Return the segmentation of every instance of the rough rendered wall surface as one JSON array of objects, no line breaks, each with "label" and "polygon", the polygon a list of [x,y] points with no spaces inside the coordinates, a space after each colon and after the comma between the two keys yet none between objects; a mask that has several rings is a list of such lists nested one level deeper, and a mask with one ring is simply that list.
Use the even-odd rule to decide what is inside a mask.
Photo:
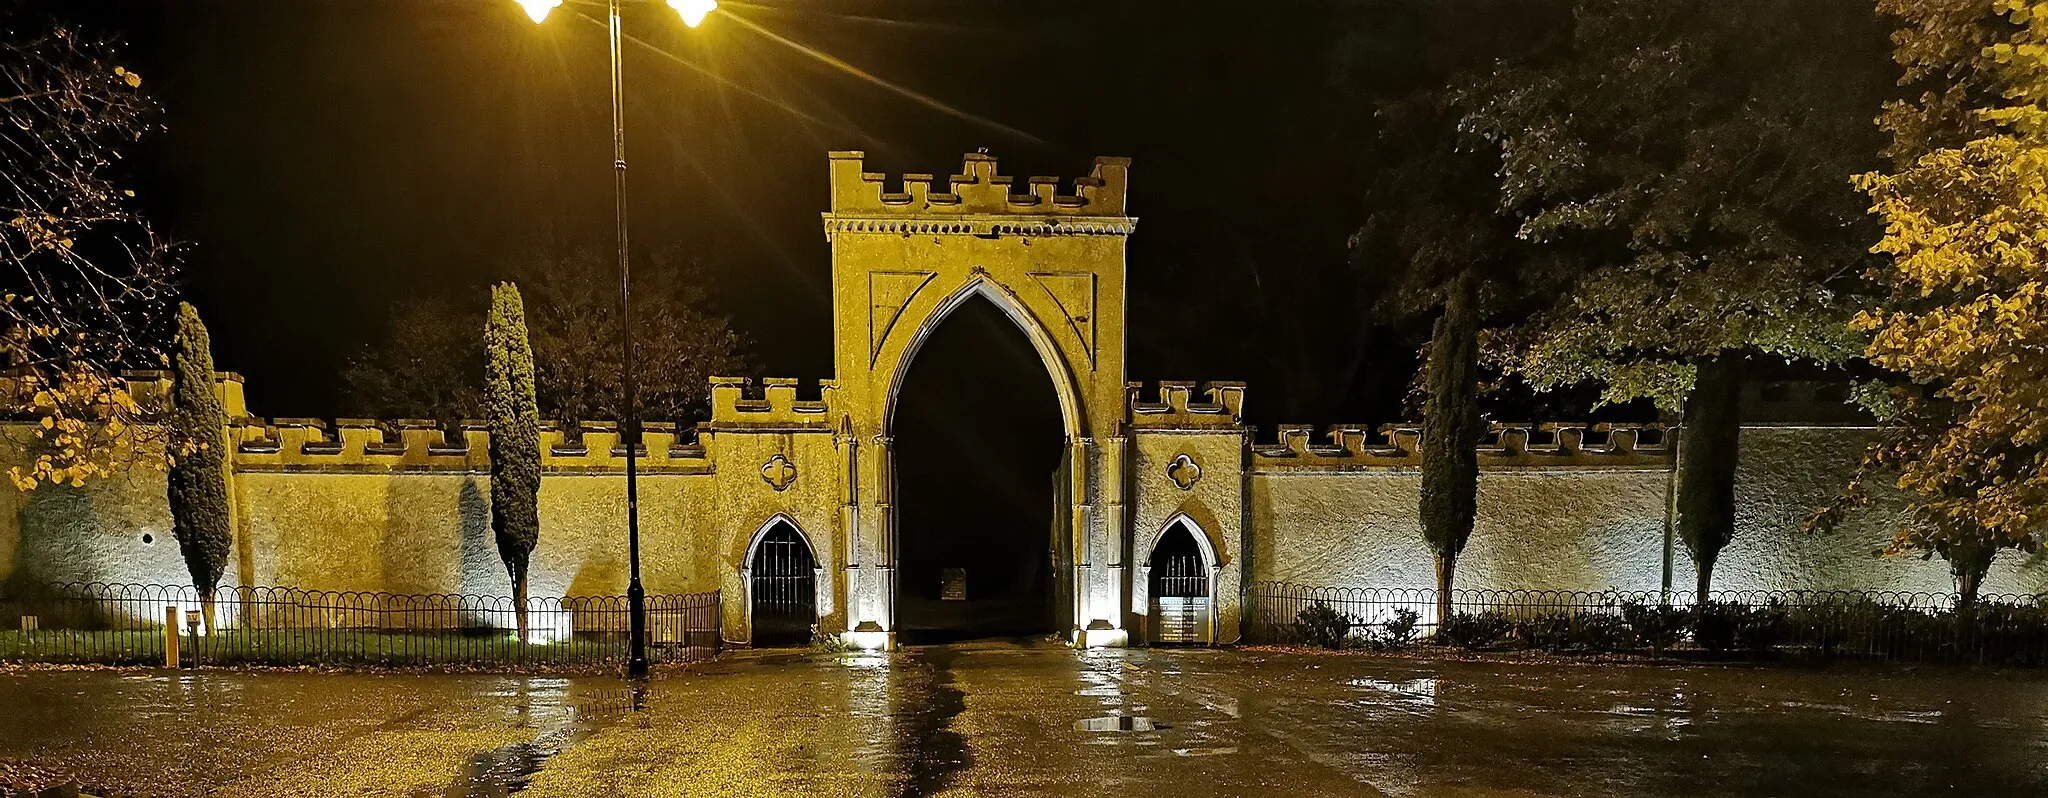
[{"label": "rough rendered wall surface", "polygon": [[[333,590],[509,595],[510,585],[489,531],[488,478],[481,474],[400,472],[387,474],[259,471],[236,474],[237,541],[225,582]],[[189,579],[170,528],[162,473],[140,469],[113,479],[90,482],[83,488],[47,487],[28,493],[0,493],[1,577],[43,582],[87,581],[183,585]],[[535,597],[623,593],[626,581],[624,481],[616,476],[549,475],[541,491],[542,536],[532,559],[531,588]],[[652,594],[718,589],[717,550],[699,543],[714,536],[690,531],[709,527],[707,476],[650,475],[641,477],[643,579]]]},{"label": "rough rendered wall surface", "polygon": [[[1944,562],[1908,558],[1881,558],[1873,555],[1891,537],[1900,517],[1898,503],[1882,504],[1857,516],[1830,535],[1812,535],[1798,531],[1808,514],[1834,494],[1852,470],[1872,432],[1868,430],[1791,426],[1745,428],[1742,459],[1737,478],[1738,513],[1736,538],[1723,553],[1715,572],[1716,583],[1727,589],[1773,589],[1787,587],[1951,592],[1953,588]],[[2032,593],[2048,591],[2048,559],[2001,552],[1984,584],[1986,593]],[[1678,557],[1675,581],[1689,585],[1694,576],[1689,559]]]},{"label": "rough rendered wall surface", "polygon": [[[1478,524],[1460,562],[1459,586],[1490,589],[1655,590],[1660,586],[1663,524],[1669,475],[1663,471],[1520,471],[1497,469],[1482,473]],[[1738,512],[1736,540],[1720,555],[1715,586],[1727,590],[1838,589],[1950,591],[1947,571],[1941,562],[1877,558],[1873,553],[1889,537],[1898,506],[1880,504],[1826,536],[1800,530],[1806,516],[1839,489],[1854,468],[1869,432],[1842,428],[1746,427],[1737,488]],[[1278,469],[1254,473],[1250,499],[1255,579],[1305,584],[1413,588],[1433,586],[1433,567],[1415,518],[1419,478],[1410,470],[1304,472]],[[1988,592],[2030,593],[2048,590],[2048,561],[2004,554],[1984,586]],[[1674,552],[1672,585],[1683,590],[1693,582],[1693,566],[1680,544]]]},{"label": "rough rendered wall surface", "polygon": [[[316,589],[509,595],[510,584],[490,533],[488,479],[482,474],[407,473],[379,474],[260,472],[240,475],[246,531],[255,553],[255,582]],[[627,580],[623,479],[603,476],[550,475],[543,479],[540,497],[541,535],[530,564],[530,591],[536,597],[622,594]],[[694,536],[683,531],[692,520],[705,517],[691,499],[703,477],[654,475],[641,477],[643,578],[651,594],[715,589],[716,581],[699,566]]]},{"label": "rough rendered wall surface", "polygon": [[[141,467],[108,479],[88,482],[84,487],[44,486],[24,494],[7,485],[0,493],[0,579],[32,582],[88,582],[181,584],[190,580],[176,541],[172,536],[164,473]],[[238,576],[238,563],[230,563],[226,579],[233,580]]]},{"label": "rough rendered wall surface", "polygon": [[[1481,475],[1478,522],[1459,564],[1458,581],[1462,587],[1502,589],[1657,589],[1660,576],[1664,473],[1656,471],[1487,471]],[[1422,540],[1417,510],[1419,477],[1412,469],[1308,474],[1268,472],[1252,477],[1255,579],[1319,585],[1425,588],[1434,587],[1434,564]]]}]

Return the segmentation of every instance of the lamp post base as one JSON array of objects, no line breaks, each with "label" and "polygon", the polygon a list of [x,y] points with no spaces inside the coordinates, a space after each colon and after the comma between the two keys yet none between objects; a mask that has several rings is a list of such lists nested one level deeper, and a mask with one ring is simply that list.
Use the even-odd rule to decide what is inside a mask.
[{"label": "lamp post base", "polygon": [[627,677],[635,679],[645,679],[648,674],[646,593],[636,577],[629,585],[627,592],[629,615],[629,656],[627,666]]}]

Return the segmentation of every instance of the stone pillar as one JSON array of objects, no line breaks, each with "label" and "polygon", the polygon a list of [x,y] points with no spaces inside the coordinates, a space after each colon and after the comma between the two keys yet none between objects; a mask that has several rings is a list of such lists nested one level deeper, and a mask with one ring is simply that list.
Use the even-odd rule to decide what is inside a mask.
[{"label": "stone pillar", "polygon": [[835,443],[842,456],[841,503],[840,523],[844,532],[845,557],[844,577],[841,581],[845,594],[842,604],[846,611],[847,631],[853,631],[870,616],[862,595],[862,542],[860,538],[859,484],[859,446],[857,436],[852,434],[849,419],[843,419],[839,432],[835,437]]},{"label": "stone pillar", "polygon": [[1130,589],[1128,562],[1130,531],[1127,527],[1124,498],[1126,494],[1127,438],[1122,435],[1105,438],[1105,450],[1103,454],[1103,478],[1104,528],[1108,534],[1107,571],[1105,578],[1108,582],[1110,601],[1102,614],[1116,628],[1122,628],[1128,616],[1125,605]]},{"label": "stone pillar", "polygon": [[875,608],[870,616],[873,627],[862,626],[860,631],[885,632],[884,645],[893,650],[896,639],[896,531],[893,504],[895,477],[891,437],[879,435],[872,438],[874,463],[877,476],[871,492],[875,495],[872,531],[873,559],[868,567],[872,573],[869,580],[870,598]]}]

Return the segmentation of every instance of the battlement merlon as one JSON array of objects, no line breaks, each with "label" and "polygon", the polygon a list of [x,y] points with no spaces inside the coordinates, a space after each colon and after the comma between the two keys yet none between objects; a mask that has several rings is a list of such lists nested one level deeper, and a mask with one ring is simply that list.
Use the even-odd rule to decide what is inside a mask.
[{"label": "battlement merlon", "polygon": [[[1159,381],[1156,402],[1143,399],[1144,382],[1130,382],[1126,384],[1128,409],[1131,425],[1137,428],[1170,429],[1215,429],[1236,428],[1241,425],[1245,383],[1232,381],[1213,381],[1199,384],[1192,381]],[[1198,392],[1206,401],[1193,401]]]},{"label": "battlement merlon", "polygon": [[1130,158],[1097,157],[1089,176],[1074,179],[1072,194],[1059,194],[1059,177],[1031,177],[1025,180],[1024,192],[1014,191],[1016,177],[998,174],[996,158],[982,153],[967,153],[960,173],[947,178],[944,186],[931,174],[903,174],[901,192],[886,192],[888,175],[863,171],[864,152],[837,151],[830,153],[831,206],[826,216],[828,231],[839,217],[872,218],[1003,216],[1070,217],[1087,229],[1109,220],[1121,220],[1127,234],[1126,198]]},{"label": "battlement merlon", "polygon": [[[173,381],[171,372],[158,370],[131,370],[121,372],[119,378],[125,382],[128,393],[142,408],[149,409],[162,407],[170,395]],[[245,378],[234,372],[216,371],[214,375],[216,394],[222,403],[224,414],[231,420],[249,417],[245,397]],[[0,375],[0,393],[11,406],[22,407],[29,405],[37,387],[15,375]]]},{"label": "battlement merlon", "polygon": [[[326,420],[309,418],[245,419],[232,421],[228,430],[237,470],[269,471],[303,469],[368,472],[411,470],[481,473],[489,470],[490,431],[488,421],[468,420],[451,427],[429,420],[406,419],[388,423],[367,419],[337,419],[330,425]],[[539,439],[542,467],[553,472],[589,473],[623,471],[625,451],[615,422],[582,421],[579,432],[562,422],[543,421]],[[668,422],[644,422],[639,453],[642,467],[653,473],[708,473],[710,465],[700,439],[690,439]]]},{"label": "battlement merlon", "polygon": [[[1539,424],[1495,423],[1476,449],[1480,467],[1491,469],[1540,468],[1595,468],[1652,469],[1669,467],[1672,452],[1661,425],[1594,424],[1589,430],[1605,438],[1596,445],[1588,439],[1589,426],[1583,423],[1553,422]],[[1385,444],[1370,445],[1365,425],[1333,425],[1325,430],[1327,445],[1314,441],[1314,428],[1303,425],[1278,425],[1275,443],[1253,443],[1254,465],[1268,469],[1329,469],[1418,467],[1420,463],[1421,424],[1382,424],[1377,431]],[[1643,442],[1645,432],[1659,437],[1657,444]],[[1541,434],[1544,440],[1532,440],[1532,433]]]},{"label": "battlement merlon", "polygon": [[798,399],[799,380],[792,378],[762,378],[758,380],[742,377],[711,377],[712,413],[709,425],[712,429],[769,428],[815,428],[828,430],[832,429],[831,406],[838,386],[835,380],[820,380],[818,399]]}]

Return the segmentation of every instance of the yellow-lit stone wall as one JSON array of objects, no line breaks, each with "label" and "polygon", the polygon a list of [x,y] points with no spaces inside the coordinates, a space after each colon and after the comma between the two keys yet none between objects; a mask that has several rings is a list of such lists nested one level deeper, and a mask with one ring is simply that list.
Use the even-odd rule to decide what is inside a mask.
[{"label": "yellow-lit stone wall", "polygon": [[[1417,522],[1419,452],[1415,425],[1281,427],[1264,443],[1244,424],[1242,383],[1126,383],[1125,250],[1137,221],[1126,212],[1129,161],[1107,157],[1074,181],[1003,176],[988,155],[968,154],[958,174],[887,176],[865,172],[860,152],[830,155],[831,199],[822,226],[832,248],[835,373],[829,380],[714,378],[710,420],[693,430],[646,424],[638,480],[644,586],[653,594],[721,590],[727,640],[749,642],[748,555],[759,536],[778,520],[794,525],[817,559],[818,630],[867,646],[893,643],[896,543],[891,417],[896,392],[923,339],[961,303],[986,298],[1020,326],[1050,372],[1066,424],[1067,461],[1051,543],[1069,638],[1088,645],[1143,641],[1151,631],[1147,563],[1162,534],[1178,521],[1191,525],[1211,569],[1212,640],[1238,640],[1244,590],[1259,581],[1386,588],[1430,588],[1434,571]],[[489,526],[487,427],[479,422],[265,419],[249,416],[240,377],[222,375],[237,531],[229,582],[337,590],[508,595],[510,589]],[[1460,587],[1497,589],[1654,590],[1661,584],[1672,457],[1658,428],[1498,425],[1482,448],[1478,523],[1459,568]],[[1721,589],[1873,589],[1947,592],[1942,563],[1876,558],[1898,507],[1884,502],[1828,536],[1802,533],[1799,523],[1847,479],[1870,430],[1781,424],[1745,427],[1737,490],[1738,532],[1717,567]],[[83,486],[0,492],[0,580],[182,584],[187,578],[167,516],[164,474],[146,465]],[[535,597],[619,595],[627,585],[625,457],[615,425],[589,423],[576,433],[551,424],[543,432],[542,530],[530,572]],[[2048,561],[2005,554],[1992,571],[1987,592],[2048,591]],[[0,465],[29,462],[33,426],[0,422]],[[167,374],[137,373],[132,385],[145,401],[169,390]],[[1673,553],[1672,584],[1691,585],[1691,566],[1680,546]],[[1002,424],[1007,397],[993,396],[973,411]]]},{"label": "yellow-lit stone wall", "polygon": [[713,381],[713,419],[705,431],[706,457],[717,464],[709,481],[710,492],[696,544],[707,549],[697,560],[708,564],[713,587],[724,591],[724,633],[729,640],[750,641],[747,556],[755,540],[779,519],[791,523],[806,541],[817,561],[819,629],[829,634],[846,629],[846,527],[842,524],[844,453],[832,424],[840,417],[832,412],[840,400],[834,383],[825,381],[812,396],[791,379],[764,379],[757,385],[745,379],[721,378]]},{"label": "yellow-lit stone wall", "polygon": [[[1645,447],[1633,463],[1601,466],[1585,454],[1570,466],[1540,465],[1541,446],[1532,454],[1508,458],[1498,446],[1483,451],[1477,523],[1458,570],[1459,587],[1500,590],[1658,590],[1662,584],[1665,515],[1670,495],[1670,464],[1657,447]],[[1813,509],[1828,501],[1853,473],[1871,430],[1839,426],[1745,426],[1737,484],[1737,531],[1715,567],[1717,590],[1835,589],[1951,592],[1944,563],[1874,555],[1894,530],[1899,503],[1881,502],[1827,535],[1804,532],[1801,525]],[[1418,514],[1419,472],[1395,446],[1383,448],[1373,464],[1343,465],[1334,445],[1314,464],[1276,456],[1255,456],[1247,496],[1254,542],[1255,579],[1303,584],[1417,589],[1434,587],[1433,562],[1422,540]],[[2048,560],[2003,554],[1984,585],[1985,591],[2030,594],[2048,590]],[[1681,542],[1673,546],[1672,586],[1690,591],[1695,572]],[[1275,445],[1261,450],[1275,454],[1288,448]],[[1398,439],[1406,430],[1388,430]]]},{"label": "yellow-lit stone wall", "polygon": [[1152,639],[1149,561],[1162,536],[1176,523],[1185,523],[1196,537],[1211,573],[1211,642],[1230,643],[1240,639],[1242,580],[1248,561],[1243,503],[1247,438],[1241,415],[1244,386],[1237,383],[1212,383],[1199,390],[1193,382],[1161,382],[1156,396],[1146,396],[1144,386],[1133,383],[1128,390],[1133,457],[1129,478],[1132,488],[1130,606],[1143,640]]}]

